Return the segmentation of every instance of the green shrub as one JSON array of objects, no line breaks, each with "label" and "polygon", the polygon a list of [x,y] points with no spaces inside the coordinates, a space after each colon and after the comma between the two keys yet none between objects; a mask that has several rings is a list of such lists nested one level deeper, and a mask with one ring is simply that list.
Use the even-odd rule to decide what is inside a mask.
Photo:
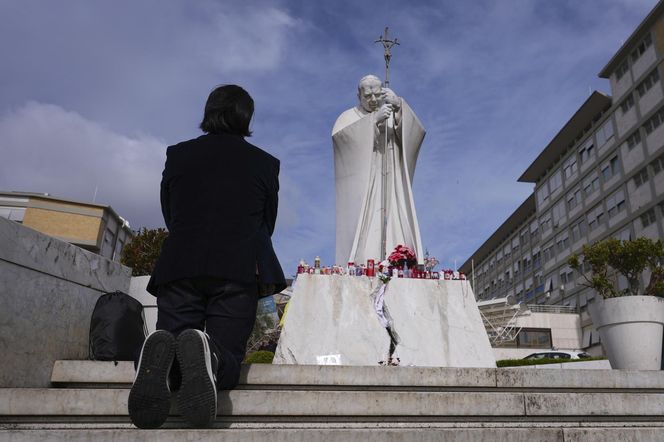
[{"label": "green shrub", "polygon": [[244,361],[245,364],[271,364],[274,357],[274,353],[269,351],[261,350],[248,354]]},{"label": "green shrub", "polygon": [[[664,259],[664,241],[641,237],[634,240],[621,240],[610,238],[597,242],[592,245],[582,245],[583,261],[578,254],[573,254],[568,260],[569,266],[581,274],[587,283],[582,285],[594,289],[604,298],[641,295],[664,296],[664,267],[662,263]],[[650,270],[650,282],[644,287],[641,283],[641,277],[645,270]],[[619,274],[626,279],[628,287],[620,290],[617,283]],[[590,278],[583,272],[588,270],[584,264],[590,266],[591,272]]]},{"label": "green shrub", "polygon": [[594,358],[572,359],[551,358],[531,359],[508,359],[500,360],[496,361],[497,367],[530,366],[531,365],[541,365],[563,363],[583,362],[587,361],[600,360],[607,359],[600,357],[592,357]]},{"label": "green shrub", "polygon": [[168,235],[168,231],[164,228],[150,229],[143,227],[138,233],[124,248],[121,257],[121,264],[132,268],[132,276],[142,276],[151,274],[161,251],[162,245]]}]

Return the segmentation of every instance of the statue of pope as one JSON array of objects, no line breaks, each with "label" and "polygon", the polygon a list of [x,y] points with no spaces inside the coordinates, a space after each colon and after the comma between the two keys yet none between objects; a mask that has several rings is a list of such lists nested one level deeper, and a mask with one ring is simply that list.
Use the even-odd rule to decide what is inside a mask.
[{"label": "statue of pope", "polygon": [[[415,114],[405,101],[388,88],[383,88],[381,79],[373,75],[367,75],[360,80],[358,88],[358,105],[342,113],[338,118],[332,130],[335,168],[336,196],[336,263],[341,264],[348,262],[365,263],[367,259],[385,260],[386,256],[381,256],[382,207],[385,203],[386,251],[387,255],[399,244],[407,245],[415,251],[419,262],[423,261],[422,245],[412,191],[412,182],[420,147],[426,132]],[[383,173],[386,178],[383,185]]]}]

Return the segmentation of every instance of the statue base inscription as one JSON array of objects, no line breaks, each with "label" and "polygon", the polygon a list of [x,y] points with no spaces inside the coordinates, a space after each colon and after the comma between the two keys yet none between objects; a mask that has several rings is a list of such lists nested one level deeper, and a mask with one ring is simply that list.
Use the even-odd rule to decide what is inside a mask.
[{"label": "statue base inscription", "polygon": [[[389,282],[381,299],[376,299],[382,283],[377,278],[325,275],[299,274],[296,282],[273,363],[278,364],[307,364],[374,365],[385,364],[390,360],[402,366],[473,367],[495,367],[495,360],[469,281],[426,280],[394,278]],[[385,319],[389,322],[391,333],[384,327]]]}]

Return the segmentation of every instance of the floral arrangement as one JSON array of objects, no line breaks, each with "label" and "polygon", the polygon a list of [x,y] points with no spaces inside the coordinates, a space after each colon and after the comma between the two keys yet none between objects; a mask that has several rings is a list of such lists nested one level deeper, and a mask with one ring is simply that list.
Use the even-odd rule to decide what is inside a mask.
[{"label": "floral arrangement", "polygon": [[414,251],[410,248],[406,246],[399,244],[389,256],[388,259],[391,265],[395,266],[404,264],[413,265],[417,263],[417,259]]}]

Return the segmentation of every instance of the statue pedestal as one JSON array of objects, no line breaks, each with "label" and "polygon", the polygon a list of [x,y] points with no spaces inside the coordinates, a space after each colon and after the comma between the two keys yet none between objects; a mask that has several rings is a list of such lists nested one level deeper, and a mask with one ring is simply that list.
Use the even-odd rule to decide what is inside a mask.
[{"label": "statue pedestal", "polygon": [[[379,319],[372,296],[382,283],[376,278],[327,275],[300,274],[296,282],[273,363],[278,364],[304,364],[339,363],[343,365],[376,365],[388,359],[390,347],[390,337]],[[401,366],[472,367],[495,367],[495,360],[469,281],[405,279],[393,278],[388,284],[384,294],[384,306],[391,321],[391,328],[399,338],[393,357],[399,358]]]}]

